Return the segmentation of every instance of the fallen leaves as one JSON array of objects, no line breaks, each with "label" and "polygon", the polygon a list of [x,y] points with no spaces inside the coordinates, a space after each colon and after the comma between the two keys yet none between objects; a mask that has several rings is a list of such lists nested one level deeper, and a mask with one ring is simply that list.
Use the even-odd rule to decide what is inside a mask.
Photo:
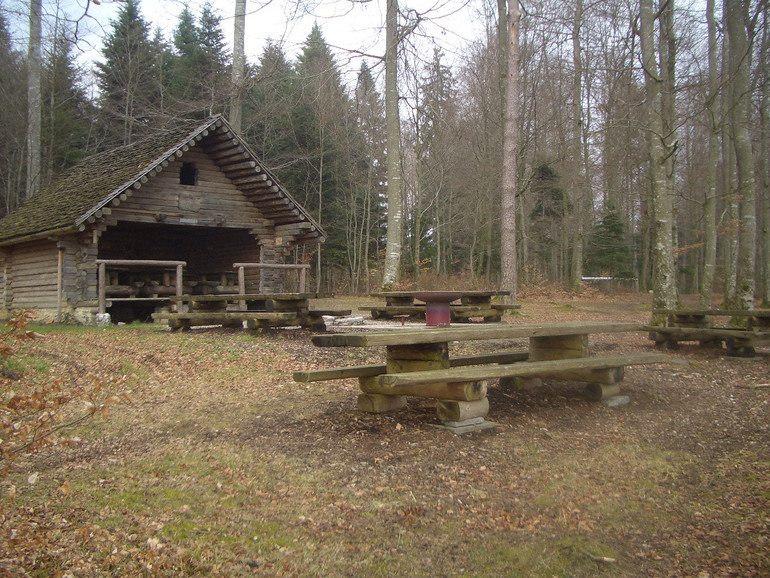
[{"label": "fallen leaves", "polygon": [[[740,386],[767,382],[767,361],[734,361],[684,348],[680,355],[699,362],[686,376],[656,369],[628,371],[623,387],[633,404],[612,412],[584,402],[579,385],[547,382],[536,392],[490,387],[490,417],[501,426],[487,435],[453,436],[432,428],[436,410],[429,401],[409,399],[409,409],[388,416],[355,412],[356,380],[298,388],[289,375],[294,369],[380,362],[381,351],[339,351],[313,348],[305,331],[278,331],[254,338],[237,331],[215,330],[176,334],[129,329],[113,331],[52,332],[45,340],[22,341],[25,351],[47,360],[51,376],[85,385],[84,375],[120,376],[121,382],[105,382],[92,408],[109,416],[74,432],[78,436],[22,464],[30,467],[5,481],[0,564],[43,575],[57,569],[83,575],[116,574],[125,575],[364,574],[378,566],[403,575],[422,561],[438,576],[458,571],[505,574],[520,551],[533,553],[552,574],[588,575],[599,564],[620,575],[751,575],[770,566],[766,441],[768,412],[765,393]],[[573,299],[569,311],[544,303],[526,304],[522,312],[539,321],[592,318],[594,312]],[[650,347],[645,335],[616,335],[597,345],[629,351]],[[564,566],[547,565],[564,540],[575,540],[586,553],[564,556]],[[614,319],[647,315],[621,303],[600,315]],[[113,399],[129,389],[131,404]],[[31,472],[40,472],[34,485],[27,484]]]}]

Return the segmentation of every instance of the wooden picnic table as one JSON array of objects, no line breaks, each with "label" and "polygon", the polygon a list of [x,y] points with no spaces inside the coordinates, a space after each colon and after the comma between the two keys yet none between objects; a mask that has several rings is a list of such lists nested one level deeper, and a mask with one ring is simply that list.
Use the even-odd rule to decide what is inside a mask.
[{"label": "wooden picnic table", "polygon": [[167,320],[172,329],[188,329],[192,326],[210,325],[241,326],[245,323],[248,329],[261,329],[267,327],[299,326],[321,331],[325,330],[324,315],[350,315],[351,310],[326,310],[310,309],[310,299],[329,296],[325,294],[313,293],[259,293],[254,294],[200,295],[184,295],[169,298],[177,304],[177,311],[152,314],[155,320]]},{"label": "wooden picnic table", "polygon": [[389,291],[372,293],[372,296],[385,299],[385,305],[360,307],[370,312],[373,319],[389,319],[401,317],[412,317],[425,318],[428,326],[446,326],[452,322],[467,322],[474,318],[482,318],[484,322],[500,322],[504,311],[518,309],[517,305],[491,303],[494,297],[510,295],[510,291],[478,290],[448,291]]},{"label": "wooden picnic table", "polygon": [[[755,355],[755,344],[770,341],[770,310],[714,309],[653,309],[653,315],[667,315],[666,326],[648,326],[649,338],[655,342],[656,346],[676,349],[680,342],[697,341],[699,345],[721,348],[725,343],[727,355],[750,357]],[[727,325],[718,326],[714,324],[714,318],[729,318]]]},{"label": "wooden picnic table", "polygon": [[[358,408],[363,411],[380,412],[401,408],[405,405],[407,396],[427,397],[437,399],[437,415],[444,425],[459,432],[490,427],[484,419],[488,412],[487,379],[500,379],[503,386],[521,379],[536,384],[544,377],[588,382],[586,393],[590,399],[603,399],[618,393],[625,366],[668,361],[667,356],[655,353],[591,357],[589,349],[589,334],[636,331],[642,327],[632,323],[581,323],[572,323],[482,326],[472,328],[423,328],[416,330],[404,330],[316,335],[312,337],[313,345],[324,347],[386,347],[386,360],[384,364],[294,372],[294,379],[299,382],[358,377],[361,393],[358,398]],[[529,349],[461,357],[450,357],[450,343],[460,341],[528,339]]]}]

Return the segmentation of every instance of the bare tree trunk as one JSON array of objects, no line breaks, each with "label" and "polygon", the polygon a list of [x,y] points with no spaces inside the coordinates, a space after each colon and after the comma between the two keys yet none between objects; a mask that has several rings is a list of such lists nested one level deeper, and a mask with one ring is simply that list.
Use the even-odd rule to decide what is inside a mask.
[{"label": "bare tree trunk", "polygon": [[383,289],[392,289],[399,279],[402,244],[402,207],[400,153],[400,134],[398,104],[397,69],[398,57],[398,0],[387,0],[386,24],[385,83],[386,118],[387,178],[388,180],[387,191],[388,202],[386,250],[382,284]]},{"label": "bare tree trunk", "polygon": [[[242,127],[242,99],[241,101],[245,64],[244,46],[245,24],[246,0],[236,0],[235,6],[234,25],[233,60],[231,79],[231,87],[230,112],[229,121],[231,125],[236,132],[240,132]],[[320,279],[320,273],[316,277]]]},{"label": "bare tree trunk", "polygon": [[37,193],[40,187],[41,169],[41,117],[42,113],[41,92],[41,81],[42,71],[41,56],[42,0],[30,0],[29,35],[27,73],[28,84],[27,89],[28,98],[27,125],[27,174],[26,197],[30,198]]},{"label": "bare tree trunk", "polygon": [[761,200],[760,204],[763,218],[762,227],[762,233],[763,277],[761,290],[762,304],[765,308],[770,306],[770,174],[768,164],[768,156],[770,156],[770,69],[770,34],[768,30],[770,15],[770,5],[765,4],[764,13],[764,22],[761,47],[760,78],[762,88],[760,106],[760,155],[759,169],[761,192]]},{"label": "bare tree trunk", "polygon": [[[729,232],[723,236],[724,242],[723,253],[725,282],[724,287],[724,307],[731,307],[735,300],[737,259],[739,243],[737,195],[735,190],[734,151],[732,144],[731,124],[727,120],[732,102],[733,86],[731,82],[726,82],[722,90],[721,115],[724,120],[721,129],[721,145],[723,173],[723,193],[726,201],[723,215],[720,219],[720,227],[725,229]],[[729,77],[729,45],[725,34],[722,52],[723,56],[722,69],[723,77]],[[725,21],[727,7],[723,3],[723,21]]]},{"label": "bare tree trunk", "polygon": [[737,261],[735,307],[743,309],[753,309],[755,285],[754,281],[756,228],[754,165],[750,132],[750,101],[751,97],[749,77],[751,57],[745,18],[748,17],[740,0],[726,0],[727,14],[727,26],[730,50],[730,67],[733,89],[731,112],[731,121],[738,181],[738,193],[740,212],[739,248]]},{"label": "bare tree trunk", "polygon": [[678,225],[674,210],[676,190],[676,170],[677,150],[678,146],[675,98],[676,88],[676,38],[674,24],[674,10],[675,0],[663,0],[659,9],[660,31],[659,50],[660,73],[662,77],[661,109],[662,111],[664,166],[666,182],[666,207],[673,213],[670,220],[671,226],[671,252],[669,256],[669,266],[673,276],[673,301],[677,300],[677,259],[675,250],[678,245]]},{"label": "bare tree trunk", "polygon": [[509,0],[507,17],[508,27],[508,58],[504,134],[501,217],[501,288],[510,292],[509,301],[515,304],[517,293],[516,223],[516,201],[518,164],[517,160],[519,137],[518,125],[519,105],[519,30],[521,13],[518,0]]},{"label": "bare tree trunk", "polygon": [[[588,225],[589,214],[584,214],[585,203],[590,202],[588,198],[588,192],[581,168],[583,164],[583,132],[582,77],[583,71],[580,36],[583,14],[583,0],[576,0],[572,32],[573,63],[574,65],[572,93],[573,102],[572,107],[573,112],[572,151],[572,159],[575,202],[575,234],[572,250],[572,265],[569,285],[575,289],[581,286],[583,274],[583,257],[586,232]],[[565,210],[564,214],[565,224],[569,221]],[[567,237],[566,226],[564,233]]]},{"label": "bare tree trunk", "polygon": [[705,245],[702,281],[700,293],[700,302],[702,306],[707,308],[711,306],[716,265],[716,250],[717,246],[716,225],[716,171],[719,153],[719,123],[717,119],[717,95],[718,91],[716,29],[716,24],[714,16],[714,0],[707,0],[708,44],[708,79],[707,112],[709,123],[709,134],[708,157],[706,181],[707,184],[704,203],[704,241]]},{"label": "bare tree trunk", "polygon": [[[671,199],[668,193],[666,169],[666,153],[664,145],[664,136],[663,106],[661,85],[662,81],[657,64],[655,46],[655,14],[652,0],[640,0],[640,41],[645,78],[648,113],[648,124],[650,155],[650,182],[652,193],[653,227],[653,308],[672,309],[676,303],[676,293],[675,274],[673,266],[673,209]],[[662,320],[653,316],[652,323],[659,324]]]}]

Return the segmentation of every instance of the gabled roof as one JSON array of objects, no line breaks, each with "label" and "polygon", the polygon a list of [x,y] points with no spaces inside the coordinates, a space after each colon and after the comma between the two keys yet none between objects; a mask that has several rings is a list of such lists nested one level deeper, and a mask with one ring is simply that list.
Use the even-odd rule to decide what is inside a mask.
[{"label": "gabled roof", "polygon": [[233,130],[223,117],[216,116],[203,121],[184,121],[169,129],[156,131],[150,138],[89,157],[64,173],[48,186],[0,221],[0,244],[7,245],[24,238],[60,231],[84,229],[87,222],[93,222],[113,200],[136,189],[160,172],[171,161],[183,156],[186,151],[196,145],[206,152],[229,179],[252,201],[262,214],[278,227],[286,226],[292,229],[298,242],[323,241],[326,235],[321,228],[261,163],[241,138]]}]

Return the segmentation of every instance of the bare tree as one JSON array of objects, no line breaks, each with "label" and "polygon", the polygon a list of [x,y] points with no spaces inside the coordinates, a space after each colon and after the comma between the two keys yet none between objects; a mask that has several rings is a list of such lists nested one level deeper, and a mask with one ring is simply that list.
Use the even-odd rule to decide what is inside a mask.
[{"label": "bare tree", "polygon": [[708,88],[706,105],[709,128],[708,161],[706,169],[706,188],[704,206],[704,241],[705,245],[703,271],[700,295],[700,304],[708,309],[711,305],[716,262],[717,237],[716,232],[716,172],[719,153],[719,147],[718,92],[718,84],[716,23],[714,13],[714,0],[707,0],[706,8],[708,27]]},{"label": "bare tree", "polygon": [[517,293],[516,219],[516,207],[519,131],[519,31],[521,12],[518,0],[509,0],[507,18],[508,28],[507,75],[503,159],[501,214],[501,288],[510,292],[509,301],[515,304]]},{"label": "bare tree", "polygon": [[235,6],[234,27],[233,58],[231,82],[232,86],[231,88],[232,92],[230,104],[230,111],[229,122],[236,131],[241,131],[242,119],[242,93],[245,64],[244,47],[245,25],[246,0],[236,0]]},{"label": "bare tree", "polygon": [[399,42],[398,27],[398,0],[387,0],[386,23],[385,84],[385,102],[387,158],[387,203],[388,207],[387,222],[386,250],[382,283],[383,289],[392,289],[399,280],[402,243],[402,212],[399,116],[398,107],[398,46]]},{"label": "bare tree", "polygon": [[583,259],[586,233],[592,200],[582,171],[584,122],[583,115],[583,70],[580,35],[583,17],[583,0],[576,0],[573,18],[572,38],[573,60],[573,97],[572,142],[572,180],[574,187],[576,214],[575,225],[576,229],[572,249],[572,264],[570,286],[579,287],[582,281],[583,271]]},{"label": "bare tree", "polygon": [[750,76],[750,47],[747,30],[748,19],[747,4],[738,0],[725,0],[730,53],[729,64],[733,88],[731,106],[731,133],[737,170],[740,223],[739,244],[736,277],[736,293],[734,307],[750,310],[753,306],[755,285],[754,279],[755,257],[756,221],[754,164],[749,126],[751,107]]},{"label": "bare tree", "polygon": [[[644,71],[647,98],[650,171],[650,184],[652,192],[653,224],[653,308],[670,309],[676,305],[676,283],[674,266],[673,221],[673,206],[667,181],[666,166],[670,152],[666,150],[666,141],[662,87],[664,83],[661,72],[666,69],[667,63],[662,62],[659,70],[656,55],[656,16],[653,6],[653,0],[640,0],[640,37],[642,64]],[[653,324],[662,321],[653,317]]]},{"label": "bare tree", "polygon": [[762,302],[763,306],[770,306],[770,167],[768,166],[770,153],[770,33],[768,29],[770,16],[770,4],[765,3],[763,13],[763,21],[759,68],[759,80],[761,84],[761,91],[759,111],[760,117],[760,151],[759,170],[761,190],[762,224],[762,243],[763,267]]},{"label": "bare tree", "polygon": [[31,0],[29,12],[29,34],[27,76],[28,81],[27,92],[28,96],[27,111],[27,181],[26,194],[27,198],[32,197],[40,189],[41,167],[41,127],[42,105],[41,86],[42,68],[41,45],[42,19],[42,0]]}]

